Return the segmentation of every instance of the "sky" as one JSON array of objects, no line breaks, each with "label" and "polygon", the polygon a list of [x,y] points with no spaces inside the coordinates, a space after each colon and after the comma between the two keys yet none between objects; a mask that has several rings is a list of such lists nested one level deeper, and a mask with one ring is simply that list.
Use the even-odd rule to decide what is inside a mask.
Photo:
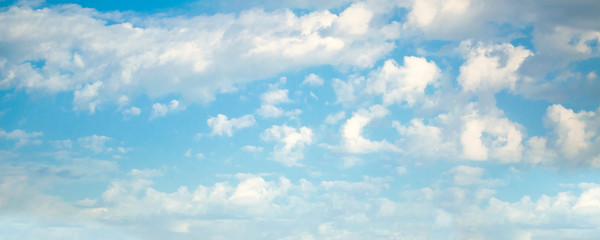
[{"label": "sky", "polygon": [[136,1],[16,1],[4,0],[0,2],[0,239],[523,239],[596,239],[600,234],[600,17],[599,0],[366,0]]}]

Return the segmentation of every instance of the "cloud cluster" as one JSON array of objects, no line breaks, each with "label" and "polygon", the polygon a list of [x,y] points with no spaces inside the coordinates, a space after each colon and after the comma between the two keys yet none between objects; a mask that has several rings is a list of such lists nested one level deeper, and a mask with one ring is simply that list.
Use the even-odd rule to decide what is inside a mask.
[{"label": "cloud cluster", "polygon": [[233,136],[233,130],[245,128],[252,126],[256,124],[256,122],[253,115],[245,115],[241,117],[228,119],[225,115],[219,113],[216,117],[212,117],[207,120],[208,125],[212,130],[212,134],[221,136],[226,135],[230,137]]},{"label": "cloud cluster", "polygon": [[179,93],[187,101],[212,101],[216,93],[232,91],[235,84],[265,78],[292,69],[327,64],[342,67],[369,68],[382,56],[390,51],[394,44],[386,40],[378,30],[383,24],[371,24],[372,11],[365,4],[353,4],[338,15],[326,11],[317,11],[302,15],[297,15],[288,10],[269,12],[256,9],[241,12],[239,16],[223,15],[188,17],[141,17],[117,12],[103,13],[73,5],[59,5],[47,8],[35,9],[25,6],[13,6],[0,13],[2,41],[7,50],[0,60],[0,69],[2,73],[0,87],[7,89],[15,88],[49,93],[64,92],[74,92],[73,105],[75,109],[93,112],[104,102],[115,102],[122,96],[135,96],[141,94],[156,97]]},{"label": "cloud cluster", "polygon": [[261,135],[262,141],[275,142],[275,145],[272,154],[273,159],[287,166],[299,166],[298,161],[304,158],[303,151],[305,147],[313,143],[313,132],[310,128],[304,127],[296,128],[288,126],[284,124],[285,125],[275,125],[265,130]]}]

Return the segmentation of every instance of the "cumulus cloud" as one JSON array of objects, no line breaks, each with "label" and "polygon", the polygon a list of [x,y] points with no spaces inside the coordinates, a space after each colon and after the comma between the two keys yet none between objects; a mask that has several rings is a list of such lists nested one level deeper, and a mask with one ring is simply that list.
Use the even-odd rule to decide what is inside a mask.
[{"label": "cumulus cloud", "polygon": [[90,136],[84,137],[78,139],[78,144],[79,142],[80,146],[84,148],[92,151],[96,153],[100,153],[106,151],[104,150],[108,150],[106,146],[105,147],[106,142],[110,141],[111,139],[110,137],[94,135]]},{"label": "cumulus cloud", "polygon": [[261,95],[261,104],[260,108],[256,110],[259,115],[264,118],[275,118],[283,116],[293,116],[301,114],[302,110],[298,109],[287,111],[277,106],[278,104],[291,102],[288,96],[289,90],[285,89],[279,89],[275,88],[270,90],[266,92]]},{"label": "cumulus cloud", "polygon": [[353,113],[352,117],[345,122],[341,129],[342,137],[342,141],[341,150],[346,152],[359,154],[383,151],[398,151],[398,148],[385,140],[378,141],[374,141],[367,139],[362,136],[363,128],[366,127],[369,122],[376,118],[381,118],[389,114],[389,110],[380,105],[375,105],[367,109],[361,109],[358,111]]},{"label": "cumulus cloud", "polygon": [[216,117],[212,117],[207,120],[208,125],[212,130],[212,134],[221,136],[226,135],[230,137],[233,136],[233,131],[236,130],[246,128],[252,126],[256,124],[256,122],[253,115],[245,115],[241,117],[228,119],[225,115],[219,113]]},{"label": "cumulus cloud", "polygon": [[[74,92],[74,108],[93,112],[104,102],[117,102],[119,96],[143,94],[158,97],[173,93],[182,95],[186,101],[212,101],[216,93],[231,90],[236,83],[266,78],[291,69],[328,64],[343,67],[349,66],[363,68],[372,66],[379,58],[392,50],[394,44],[389,42],[376,30],[385,24],[371,25],[372,12],[365,4],[353,4],[338,15],[325,10],[298,15],[288,10],[268,12],[258,9],[243,11],[237,16],[218,14],[213,16],[177,17],[144,17],[116,12],[107,14],[73,5],[58,5],[47,8],[34,9],[24,6],[13,6],[0,14],[0,21],[6,23],[0,30],[10,54],[4,54],[1,60],[2,89],[19,88],[49,92]],[[369,32],[369,38],[361,37]]]},{"label": "cumulus cloud", "polygon": [[321,86],[324,84],[324,80],[320,77],[317,75],[313,73],[307,75],[303,81],[302,83],[303,85],[316,86]]},{"label": "cumulus cloud", "polygon": [[180,105],[179,101],[172,99],[168,104],[154,103],[152,106],[153,111],[150,117],[150,119],[158,118],[159,117],[163,117],[170,113],[176,112],[181,110],[185,108],[184,107]]},{"label": "cumulus cloud", "polygon": [[341,120],[345,118],[345,112],[343,111],[341,111],[334,114],[331,114],[327,115],[324,121],[327,124],[331,124],[329,125],[335,124]]},{"label": "cumulus cloud", "polygon": [[434,62],[428,62],[425,58],[413,57],[404,57],[404,66],[400,66],[392,59],[386,61],[381,68],[371,73],[367,83],[366,91],[370,93],[382,95],[384,104],[405,103],[409,106],[413,105],[424,96],[426,87],[431,85],[435,85],[437,79],[440,75],[440,70]]},{"label": "cumulus cloud", "polygon": [[393,125],[401,136],[400,143],[399,145],[406,155],[417,157],[421,159],[433,160],[441,158],[452,158],[453,156],[457,156],[456,144],[442,126],[428,125],[424,123],[423,119],[412,119],[408,125],[403,125],[398,121],[394,121]]},{"label": "cumulus cloud", "polygon": [[16,140],[17,142],[15,145],[16,148],[30,144],[34,144],[38,145],[42,143],[42,141],[38,139],[34,139],[43,135],[43,132],[31,132],[29,133],[20,129],[16,129],[12,131],[8,132],[2,129],[0,129],[0,137],[9,140]]},{"label": "cumulus cloud", "polygon": [[351,76],[347,81],[345,81],[338,79],[334,79],[332,83],[333,88],[337,98],[336,103],[341,103],[345,105],[349,105],[356,102],[358,100],[361,93],[360,88],[364,86],[365,78],[361,76]]},{"label": "cumulus cloud", "polygon": [[465,41],[461,43],[461,47],[465,53],[466,62],[460,68],[460,74],[457,80],[461,85],[463,90],[468,92],[489,91],[497,92],[505,88],[514,89],[516,83],[519,79],[517,71],[526,58],[534,54],[521,46],[515,47],[508,43],[496,45],[485,45],[481,43],[474,43],[470,41]]},{"label": "cumulus cloud", "polygon": [[264,104],[274,105],[282,103],[287,103],[291,101],[288,97],[288,92],[290,92],[286,89],[276,89],[264,93],[261,95],[261,99]]},{"label": "cumulus cloud", "polygon": [[557,164],[571,166],[587,166],[600,167],[600,151],[598,151],[600,144],[600,137],[597,136],[600,131],[600,110],[594,111],[587,111],[583,110],[576,112],[559,104],[548,106],[544,122],[552,132],[546,136],[536,136],[529,139],[527,145],[527,153],[532,163],[539,163],[549,165]]},{"label": "cumulus cloud", "polygon": [[501,160],[503,162],[517,162],[521,161],[523,148],[522,143],[524,136],[521,130],[521,126],[504,117],[490,116],[479,116],[476,112],[472,115],[468,115],[463,117],[464,124],[460,139],[462,146],[463,153],[465,158],[473,160],[486,160],[489,158]]},{"label": "cumulus cloud", "polygon": [[284,125],[275,125],[267,129],[261,134],[262,141],[271,141],[276,143],[272,155],[273,159],[280,162],[286,166],[299,166],[298,161],[304,158],[303,149],[312,143],[313,139],[313,133],[311,129],[306,127],[295,128]]},{"label": "cumulus cloud", "polygon": [[247,146],[242,147],[242,149],[248,152],[252,152],[254,153],[261,152],[265,149],[263,147],[259,147],[250,145],[245,145]]},{"label": "cumulus cloud", "polygon": [[131,107],[126,109],[121,112],[125,115],[132,116],[139,116],[141,113],[141,109],[137,107],[133,106]]}]

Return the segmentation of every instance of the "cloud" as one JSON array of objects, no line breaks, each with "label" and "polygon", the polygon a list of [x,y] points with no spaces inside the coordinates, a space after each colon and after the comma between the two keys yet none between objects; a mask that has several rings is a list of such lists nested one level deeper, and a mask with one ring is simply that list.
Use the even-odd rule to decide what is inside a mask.
[{"label": "cloud", "polygon": [[94,113],[97,106],[100,102],[99,98],[98,100],[99,92],[103,86],[103,81],[97,81],[86,85],[80,89],[74,91],[73,105],[75,109],[87,110],[91,113]]},{"label": "cloud", "polygon": [[272,155],[273,159],[289,167],[292,166],[299,166],[298,161],[304,158],[303,149],[312,143],[313,133],[311,129],[306,127],[302,127],[298,128],[290,127],[284,124],[285,125],[275,125],[265,130],[261,135],[261,139],[264,141],[272,141],[276,143]]},{"label": "cloud", "polygon": [[242,147],[242,149],[248,152],[252,152],[254,153],[261,152],[265,149],[263,147],[259,147],[250,145],[245,145],[247,146]]},{"label": "cloud", "polygon": [[365,4],[359,3],[355,3],[347,8],[341,13],[337,22],[342,31],[347,32],[351,34],[362,34],[366,33],[369,29],[369,23],[374,14],[371,11]]},{"label": "cloud", "polygon": [[531,159],[532,163],[549,165],[584,166],[600,167],[600,151],[598,151],[600,144],[600,139],[597,133],[600,132],[600,110],[594,111],[587,111],[583,110],[576,112],[559,104],[555,104],[547,107],[544,123],[551,129],[551,133],[546,136],[537,136],[530,138],[527,144],[527,154]]},{"label": "cloud", "polygon": [[369,153],[383,151],[398,151],[398,148],[385,140],[377,141],[372,141],[365,138],[362,135],[363,128],[371,121],[376,118],[381,118],[389,114],[389,110],[380,105],[375,105],[367,109],[361,109],[353,113],[352,117],[345,122],[341,129],[342,135],[342,142],[341,149],[345,152],[359,154]]},{"label": "cloud", "polygon": [[88,149],[94,152],[95,153],[99,153],[103,152],[108,149],[105,147],[106,142],[110,141],[111,139],[110,137],[93,135],[91,136],[83,137],[78,139],[78,142],[80,146],[86,149]]},{"label": "cloud", "polygon": [[398,145],[408,156],[410,156],[425,160],[433,160],[441,158],[450,159],[458,155],[456,148],[457,146],[452,137],[448,136],[449,135],[442,126],[428,125],[424,123],[423,119],[412,119],[407,126],[402,125],[399,121],[394,121],[392,125],[393,125],[401,136],[402,136]]},{"label": "cloud", "polygon": [[409,106],[412,106],[425,95],[425,90],[427,86],[436,85],[436,82],[440,75],[440,70],[434,62],[429,62],[424,58],[406,56],[404,59],[404,66],[398,66],[393,59],[387,60],[381,68],[370,73],[370,76],[367,82],[367,86],[366,91],[373,94],[381,94],[385,105],[397,103],[400,104],[405,103]]},{"label": "cloud", "polygon": [[34,144],[38,145],[42,143],[42,140],[34,139],[43,135],[43,132],[33,132],[29,133],[20,129],[16,129],[12,131],[8,132],[2,129],[0,129],[0,137],[9,140],[17,140],[17,143],[15,145],[16,148],[30,144]]},{"label": "cloud", "polygon": [[124,115],[135,116],[139,116],[141,113],[141,109],[137,107],[133,106],[129,108],[122,111],[122,112]]},{"label": "cloud", "polygon": [[468,92],[489,91],[496,92],[506,88],[514,89],[516,83],[519,79],[517,71],[526,58],[533,55],[530,51],[521,46],[515,47],[508,43],[493,45],[485,45],[481,43],[474,44],[470,41],[462,41],[461,47],[465,53],[466,62],[460,68],[460,74],[457,79],[463,90]]},{"label": "cloud", "polygon": [[371,67],[378,59],[391,51],[394,44],[386,40],[378,31],[385,23],[372,24],[372,12],[365,4],[353,4],[341,12],[339,16],[326,10],[297,15],[288,10],[268,12],[258,9],[243,11],[236,15],[217,14],[212,16],[169,17],[141,16],[131,12],[126,14],[119,12],[104,13],[74,5],[57,5],[47,8],[11,7],[0,14],[0,21],[7,23],[0,30],[4,43],[10,51],[3,55],[0,66],[3,81],[0,85],[3,89],[17,88],[51,93],[64,92],[75,92],[73,101],[75,109],[93,112],[102,104],[108,102],[117,102],[120,96],[134,96],[142,94],[155,98],[179,93],[186,102],[212,101],[215,94],[233,90],[235,84],[271,77],[286,71],[312,66],[327,65],[364,68]]},{"label": "cloud", "polygon": [[264,104],[272,105],[276,105],[282,103],[287,103],[291,101],[288,97],[288,92],[290,92],[286,89],[275,89],[270,91],[266,92],[261,95],[261,99]]},{"label": "cloud", "polygon": [[462,146],[463,153],[465,158],[473,160],[486,160],[489,158],[498,159],[502,162],[517,162],[521,161],[523,148],[522,143],[524,136],[521,130],[521,126],[511,121],[507,118],[493,115],[487,116],[479,116],[476,112],[472,115],[464,116],[463,119],[464,124],[460,139]]},{"label": "cloud", "polygon": [[586,124],[582,120],[587,117],[593,117],[595,113],[583,111],[576,114],[573,110],[564,108],[562,105],[553,105],[547,108],[547,121],[552,125],[557,136],[556,143],[560,148],[560,152],[566,157],[571,158],[575,157],[580,151],[585,150],[591,146],[590,138],[595,134],[586,132]]},{"label": "cloud", "polygon": [[259,115],[264,118],[275,118],[283,116],[293,116],[301,114],[302,110],[298,109],[286,111],[279,107],[277,107],[278,104],[291,102],[288,96],[289,90],[285,89],[279,89],[275,88],[270,90],[266,92],[261,95],[261,104],[260,108],[256,110]]},{"label": "cloud", "polygon": [[233,131],[236,130],[246,128],[252,126],[256,124],[256,122],[253,115],[245,115],[241,117],[228,119],[225,115],[219,113],[216,117],[212,117],[207,120],[208,125],[212,130],[212,135],[220,135],[218,136],[226,135],[230,137],[233,136]]},{"label": "cloud", "polygon": [[341,120],[345,118],[345,112],[343,111],[341,111],[334,114],[331,114],[327,115],[324,121],[326,124],[330,124],[331,125],[335,124]]},{"label": "cloud", "polygon": [[303,79],[302,85],[317,86],[321,86],[324,84],[324,80],[320,77],[317,75],[313,73],[307,75],[304,80]]},{"label": "cloud", "polygon": [[347,81],[343,81],[339,79],[334,79],[332,83],[333,88],[337,98],[336,103],[341,103],[345,106],[355,103],[358,99],[358,95],[361,94],[360,88],[364,85],[365,78],[361,76],[351,76]]},{"label": "cloud", "polygon": [[176,112],[181,110],[185,108],[184,107],[180,105],[179,101],[178,101],[174,99],[170,101],[168,105],[167,104],[155,103],[152,106],[153,111],[150,117],[150,119],[158,118],[159,117],[163,117],[170,113]]}]

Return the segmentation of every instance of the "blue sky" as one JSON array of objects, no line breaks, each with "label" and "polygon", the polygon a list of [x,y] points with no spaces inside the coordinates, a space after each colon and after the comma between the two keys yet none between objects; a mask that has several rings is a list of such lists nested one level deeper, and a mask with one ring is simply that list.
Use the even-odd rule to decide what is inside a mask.
[{"label": "blue sky", "polygon": [[586,1],[369,0],[294,1],[0,1],[0,239],[456,239],[595,239],[600,233],[600,77],[600,2]]}]

